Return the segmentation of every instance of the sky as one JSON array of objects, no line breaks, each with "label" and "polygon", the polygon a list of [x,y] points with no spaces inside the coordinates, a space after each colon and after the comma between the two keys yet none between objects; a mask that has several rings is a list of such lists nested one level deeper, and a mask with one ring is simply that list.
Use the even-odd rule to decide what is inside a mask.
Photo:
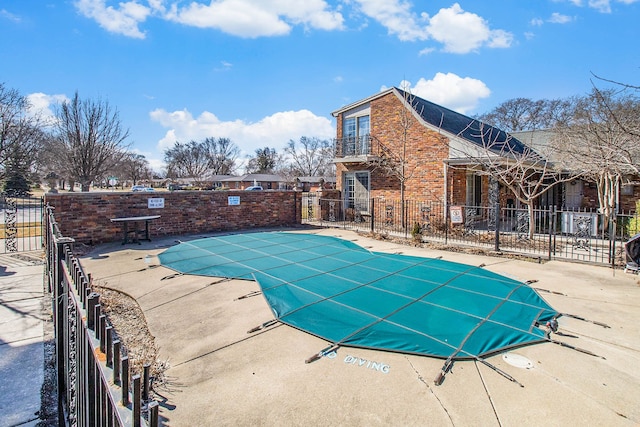
[{"label": "sky", "polygon": [[33,109],[51,116],[56,106],[78,94],[80,99],[105,101],[118,111],[122,126],[129,130],[129,149],[146,157],[155,171],[162,171],[164,152],[178,142],[200,141],[207,137],[230,138],[240,149],[243,157],[255,155],[255,149],[269,147],[281,153],[289,141],[305,136],[331,140],[336,134],[333,111],[393,86],[407,88],[413,94],[472,117],[484,113],[512,98],[555,99],[587,94],[594,86],[608,87],[607,80],[640,86],[640,0],[477,0],[473,1],[363,0],[0,0],[0,82],[29,98]]}]

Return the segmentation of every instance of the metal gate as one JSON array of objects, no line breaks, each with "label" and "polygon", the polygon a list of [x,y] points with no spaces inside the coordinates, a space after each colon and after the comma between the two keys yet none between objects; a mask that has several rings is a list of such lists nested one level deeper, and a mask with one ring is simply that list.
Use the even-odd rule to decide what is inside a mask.
[{"label": "metal gate", "polygon": [[23,252],[41,250],[43,246],[43,197],[18,197],[5,193],[0,193],[0,253],[8,253]]}]

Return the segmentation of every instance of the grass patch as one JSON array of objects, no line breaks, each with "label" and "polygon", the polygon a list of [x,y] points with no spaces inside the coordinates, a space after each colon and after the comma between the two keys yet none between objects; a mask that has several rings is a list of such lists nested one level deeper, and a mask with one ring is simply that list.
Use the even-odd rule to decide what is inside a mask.
[{"label": "grass patch", "polygon": [[[17,232],[16,238],[34,237],[38,237],[42,235],[42,222],[26,222],[16,224]],[[7,229],[5,224],[4,226],[0,228],[0,239],[5,239],[7,234]]]}]

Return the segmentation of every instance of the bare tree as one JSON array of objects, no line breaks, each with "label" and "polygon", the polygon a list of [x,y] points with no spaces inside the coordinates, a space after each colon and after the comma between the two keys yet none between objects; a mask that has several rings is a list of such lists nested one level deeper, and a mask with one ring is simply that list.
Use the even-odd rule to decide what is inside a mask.
[{"label": "bare tree", "polygon": [[152,172],[149,164],[144,155],[128,152],[117,168],[122,176],[122,179],[130,180],[134,186],[141,180],[150,179],[152,175]]},{"label": "bare tree", "polygon": [[57,120],[55,124],[60,168],[65,174],[81,184],[82,191],[89,191],[91,183],[101,178],[120,161],[126,154],[126,148],[125,141],[128,136],[128,131],[122,128],[117,110],[111,108],[107,101],[81,100],[76,92],[72,100],[64,103],[57,109],[56,114]]},{"label": "bare tree", "polygon": [[229,175],[235,172],[237,160],[240,154],[239,148],[228,138],[205,138],[202,143],[205,151],[210,161],[209,167],[211,172],[215,175]]},{"label": "bare tree", "polygon": [[[19,94],[17,90],[7,88],[0,82],[0,173],[5,183],[4,188],[25,191],[29,189],[28,180],[35,162],[37,153],[46,138],[44,131],[44,124],[39,115],[30,110],[30,105],[27,98]],[[15,187],[20,183],[20,188]]]},{"label": "bare tree", "polygon": [[289,157],[291,163],[290,167],[291,173],[301,176],[323,176],[331,172],[332,160],[333,155],[331,143],[327,140],[322,140],[318,138],[311,138],[302,136],[297,144],[294,140],[290,140],[288,145],[284,150]]},{"label": "bare tree", "polygon": [[535,227],[534,205],[537,199],[559,183],[574,179],[579,176],[579,172],[570,173],[552,161],[553,155],[550,145],[539,146],[535,149],[528,145],[493,127],[474,120],[465,131],[470,131],[481,141],[481,145],[458,148],[458,156],[469,159],[479,169],[506,187],[520,203],[527,206],[529,223],[528,232],[528,238],[533,238]]},{"label": "bare tree", "polygon": [[407,185],[424,168],[425,164],[437,158],[441,151],[446,149],[445,137],[437,136],[441,140],[427,150],[422,150],[419,155],[414,151],[410,151],[409,146],[416,137],[412,132],[413,126],[420,126],[416,118],[422,115],[423,108],[416,97],[406,88],[398,91],[402,97],[401,102],[401,108],[398,109],[393,121],[395,124],[391,129],[385,143],[375,137],[371,144],[376,147],[377,153],[366,164],[373,170],[378,170],[392,181],[396,181],[399,186],[401,203],[400,212],[403,227],[406,227],[405,218],[406,193]]},{"label": "bare tree", "polygon": [[489,123],[508,132],[516,132],[528,130],[532,130],[547,129],[564,122],[568,119],[567,114],[569,110],[570,101],[558,99],[550,100],[533,100],[526,98],[515,98],[506,101],[499,105],[491,111],[480,116],[478,119],[485,123]]},{"label": "bare tree", "polygon": [[601,90],[594,88],[590,94],[575,99],[571,112],[573,121],[564,126],[560,126],[555,129],[554,149],[569,169],[582,171],[584,175],[596,182],[600,208],[607,224],[617,208],[616,204],[621,184],[631,176],[640,174],[640,101],[634,96],[612,90]]},{"label": "bare tree", "polygon": [[193,178],[199,180],[203,180],[209,169],[209,160],[203,147],[200,143],[193,140],[186,144],[176,142],[173,147],[165,151],[164,157],[167,164],[168,176],[174,178],[178,177],[185,178]]},{"label": "bare tree", "polygon": [[213,175],[230,174],[236,169],[236,160],[239,154],[239,149],[227,138],[214,138],[210,137],[198,142],[193,140],[186,144],[176,142],[173,147],[165,151],[164,157],[167,164],[167,176],[174,178],[180,177],[185,178],[193,178],[203,182]]},{"label": "bare tree", "polygon": [[255,150],[256,156],[249,159],[246,168],[246,173],[273,173],[279,165],[281,160],[274,148],[264,147]]}]

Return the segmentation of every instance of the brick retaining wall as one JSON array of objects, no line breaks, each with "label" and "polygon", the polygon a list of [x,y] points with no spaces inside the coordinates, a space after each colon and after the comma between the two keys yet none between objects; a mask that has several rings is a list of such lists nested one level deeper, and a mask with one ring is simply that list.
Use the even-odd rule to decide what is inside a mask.
[{"label": "brick retaining wall", "polygon": [[[54,213],[63,236],[73,238],[78,242],[93,245],[122,239],[122,225],[110,222],[110,218],[155,215],[162,217],[151,222],[150,232],[151,236],[179,235],[258,228],[294,226],[301,223],[301,193],[290,191],[178,191],[149,193],[139,192],[102,192],[45,194],[45,203],[55,208]],[[148,199],[164,199],[164,208],[148,208]],[[229,205],[229,196],[237,196],[240,200],[240,205]]]}]

